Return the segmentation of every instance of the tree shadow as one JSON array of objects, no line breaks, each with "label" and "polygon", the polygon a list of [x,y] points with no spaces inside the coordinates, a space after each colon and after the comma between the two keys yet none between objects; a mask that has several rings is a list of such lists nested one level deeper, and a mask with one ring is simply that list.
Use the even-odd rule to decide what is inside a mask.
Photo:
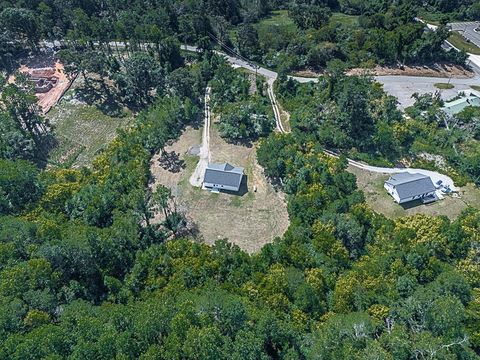
[{"label": "tree shadow", "polygon": [[192,120],[189,124],[190,126],[196,130],[197,130],[203,127],[204,125],[204,115],[202,111],[200,111]]},{"label": "tree shadow", "polygon": [[166,170],[173,173],[177,173],[185,169],[186,165],[184,160],[180,159],[180,155],[174,151],[169,152],[163,151],[160,156],[158,161],[160,166],[165,170]]},{"label": "tree shadow", "polygon": [[188,238],[195,239],[195,240],[199,239],[201,234],[200,231],[198,224],[191,219],[185,216],[185,225],[175,234],[175,238]]},{"label": "tree shadow", "polygon": [[107,116],[119,117],[123,116],[123,104],[118,99],[118,95],[107,86],[99,85],[99,88],[96,84],[101,82],[94,80],[88,80],[90,81],[89,85],[86,85],[76,88],[76,95],[77,99],[89,105],[94,106]]},{"label": "tree shadow", "polygon": [[59,144],[58,140],[53,132],[42,135],[39,140],[37,156],[32,160],[39,168],[44,169],[46,168],[50,154]]},{"label": "tree shadow", "polygon": [[54,51],[45,49],[41,51],[36,51],[30,54],[26,58],[21,59],[21,63],[25,65],[30,68],[51,68],[55,67],[56,62],[57,58]]},{"label": "tree shadow", "polygon": [[229,144],[247,147],[247,148],[251,148],[253,147],[253,143],[258,140],[258,138],[252,139],[254,138],[242,139],[231,139],[227,137],[222,137],[225,141],[226,142]]}]

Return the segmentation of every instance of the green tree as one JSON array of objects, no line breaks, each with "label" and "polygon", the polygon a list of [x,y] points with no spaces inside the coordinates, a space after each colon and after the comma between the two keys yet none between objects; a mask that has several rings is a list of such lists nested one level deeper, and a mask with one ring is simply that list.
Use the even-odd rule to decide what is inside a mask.
[{"label": "green tree", "polygon": [[0,214],[18,213],[34,202],[40,197],[42,190],[41,182],[39,180],[39,171],[34,165],[26,161],[20,160],[14,161],[4,160],[0,160]]}]

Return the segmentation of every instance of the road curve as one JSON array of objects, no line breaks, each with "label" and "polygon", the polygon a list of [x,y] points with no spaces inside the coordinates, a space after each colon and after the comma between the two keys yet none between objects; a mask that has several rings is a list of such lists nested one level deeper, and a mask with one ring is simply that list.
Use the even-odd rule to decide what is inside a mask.
[{"label": "road curve", "polygon": [[[258,73],[267,77],[268,90],[268,94],[274,112],[278,131],[282,133],[287,133],[283,126],[281,121],[280,112],[273,89],[274,83],[277,77],[277,73],[262,67],[258,67],[240,59],[217,52],[218,53],[225,56],[229,63],[235,66],[244,68],[253,72],[257,71]],[[353,166],[371,172],[389,174],[403,172],[418,173],[430,176],[433,182],[436,183],[441,180],[444,186],[449,186],[452,191],[456,190],[453,180],[446,175],[436,172],[422,169],[408,168],[396,168],[376,167],[361,163],[351,159],[347,159],[348,163]],[[400,78],[404,81],[410,82],[419,80],[419,77],[391,76],[376,77],[377,81],[394,80]],[[476,84],[480,77],[477,76],[475,79],[451,79],[467,85]],[[420,77],[421,81],[425,81],[429,83],[434,83],[444,81],[444,79],[438,78]],[[337,157],[340,155],[325,149],[325,153],[331,156]],[[304,78],[299,78],[306,82],[311,82],[318,79]],[[187,51],[197,51],[196,47],[187,47]]]},{"label": "road curve", "polygon": [[[273,85],[279,74],[268,69],[229,55],[219,51],[214,52],[225,57],[230,64],[255,72],[266,77],[268,85],[268,94],[272,105],[276,120],[278,132],[287,133],[281,122],[280,113],[273,89]],[[189,182],[194,186],[200,186],[206,167],[210,161],[209,141],[210,115],[209,101],[211,88],[207,88],[205,96],[205,124],[203,132],[202,143],[199,155],[200,159],[196,169]],[[454,182],[450,177],[436,172],[421,169],[401,168],[388,168],[376,167],[360,163],[351,159],[347,159],[349,164],[358,168],[373,172],[389,174],[401,172],[415,172],[424,174],[431,177],[434,182],[441,180],[444,185],[449,185],[453,192],[455,189]],[[428,83],[435,82],[439,82],[446,80],[442,78],[418,77],[392,76],[380,76],[375,78],[384,84],[391,80],[401,78],[408,81],[423,81]],[[464,84],[468,86],[478,84],[480,76],[470,79],[451,79],[452,84]],[[318,82],[318,78],[311,78],[290,76],[290,78],[303,83],[312,82]],[[49,47],[59,47],[63,44],[59,41],[48,42],[44,41],[43,45]],[[181,49],[197,53],[198,49],[196,46],[183,45]],[[476,64],[480,64],[480,56],[470,55],[470,60]],[[127,43],[121,42],[111,42],[110,46],[125,47]],[[338,157],[338,154],[325,150],[327,155]]]},{"label": "road curve", "polygon": [[[375,173],[388,174],[392,174],[404,172],[413,173],[419,173],[430,177],[435,184],[440,180],[444,186],[448,186],[452,191],[456,191],[453,179],[446,175],[433,171],[415,168],[396,168],[380,167],[372,166],[347,158],[348,164],[357,168],[367,171]],[[324,151],[327,155],[338,158],[340,154],[327,150]]]},{"label": "road curve", "polygon": [[[255,73],[256,72],[261,75],[269,79],[277,80],[278,73],[250,62],[241,59],[230,55],[228,55],[223,52],[216,50],[214,50],[215,53],[222,56],[231,64],[235,66],[240,67]],[[288,76],[291,78],[301,83],[306,83],[310,82],[317,83],[319,78],[304,77],[292,76]],[[181,49],[186,51],[193,52],[197,52],[199,47],[188,45],[182,45]]]}]

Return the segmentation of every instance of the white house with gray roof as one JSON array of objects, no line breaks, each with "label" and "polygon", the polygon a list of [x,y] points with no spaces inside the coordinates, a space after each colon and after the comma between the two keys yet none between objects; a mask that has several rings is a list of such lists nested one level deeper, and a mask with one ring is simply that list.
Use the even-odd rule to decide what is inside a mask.
[{"label": "white house with gray roof", "polygon": [[212,190],[217,192],[220,190],[224,190],[237,192],[239,191],[244,174],[244,168],[240,167],[236,167],[228,163],[223,163],[219,164],[215,163],[209,163],[206,169],[203,184],[204,187]]},{"label": "white house with gray roof", "polygon": [[420,200],[424,203],[432,202],[437,200],[436,192],[436,188],[429,176],[416,173],[403,172],[394,174],[385,182],[384,187],[397,203],[401,204],[416,200]]}]

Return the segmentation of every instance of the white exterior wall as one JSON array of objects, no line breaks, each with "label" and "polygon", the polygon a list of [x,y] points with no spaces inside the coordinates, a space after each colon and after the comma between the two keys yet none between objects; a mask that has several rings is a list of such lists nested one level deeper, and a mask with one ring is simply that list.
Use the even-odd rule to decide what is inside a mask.
[{"label": "white exterior wall", "polygon": [[393,187],[393,186],[385,182],[384,187],[387,191],[394,199],[397,203],[400,203],[400,199],[398,194],[396,190]]},{"label": "white exterior wall", "polygon": [[208,183],[204,182],[204,186],[207,188],[214,188],[231,191],[239,191],[239,188],[231,186],[224,185],[218,184]]}]

